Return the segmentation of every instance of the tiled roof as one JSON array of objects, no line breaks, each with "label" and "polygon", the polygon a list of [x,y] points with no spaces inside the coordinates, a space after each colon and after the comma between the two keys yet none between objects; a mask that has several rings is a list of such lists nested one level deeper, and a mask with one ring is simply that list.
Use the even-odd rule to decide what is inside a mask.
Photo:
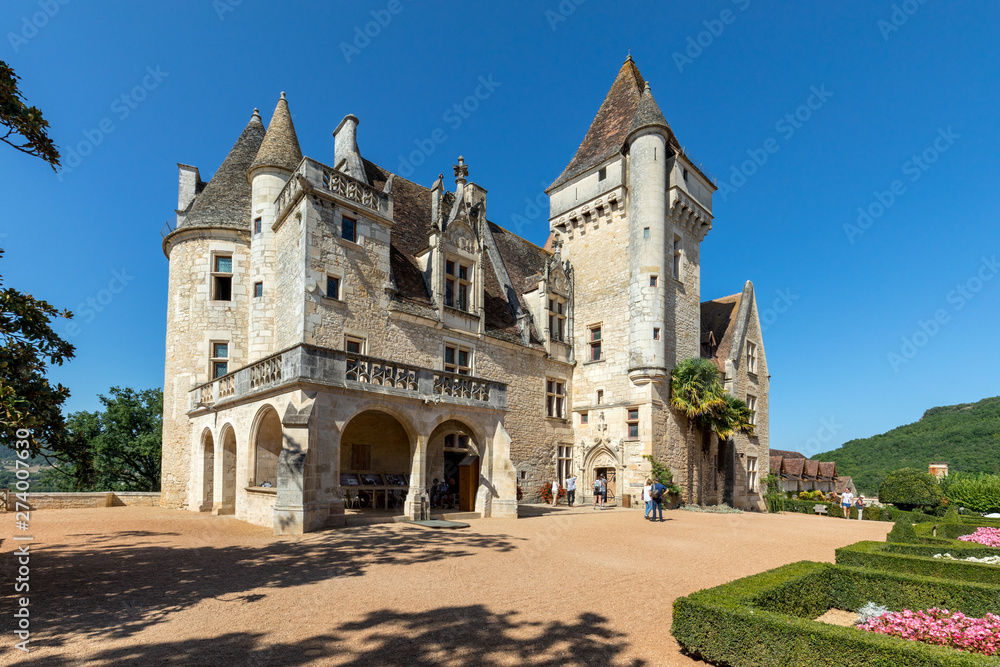
[{"label": "tiled roof", "polygon": [[819,475],[822,479],[827,480],[834,479],[837,475],[835,462],[819,462]]},{"label": "tiled roof", "polygon": [[769,450],[771,456],[780,456],[786,458],[797,458],[803,459],[807,458],[801,453],[787,450],[772,449]]},{"label": "tiled roof", "polygon": [[815,479],[818,475],[819,469],[819,461],[804,459],[803,476],[805,478]]},{"label": "tiled roof", "polygon": [[570,163],[550,187],[554,188],[580,175],[602,163],[621,149],[627,136],[638,106],[645,82],[630,56],[622,66],[576,153]]},{"label": "tiled roof", "polygon": [[672,145],[677,144],[669,125],[658,105],[652,95],[648,81],[646,82],[638,106],[627,134],[629,135],[645,127],[660,127],[666,129],[668,134],[668,143]]},{"label": "tiled roof", "polygon": [[781,468],[783,476],[786,476],[798,479],[801,478],[803,472],[805,459],[783,459]]},{"label": "tiled roof", "polygon": [[721,371],[725,372],[725,360],[729,355],[733,334],[742,296],[741,293],[701,303],[701,332],[711,332],[716,343],[714,354],[710,358]]},{"label": "tiled roof", "polygon": [[853,486],[853,481],[851,476],[847,476],[845,477],[837,477],[836,482],[835,489],[838,494],[842,494],[846,492],[848,488]]},{"label": "tiled roof", "polygon": [[181,228],[205,226],[235,228],[249,230],[251,203],[251,188],[246,177],[247,170],[256,156],[266,133],[256,108],[249,122],[225,159],[201,193],[197,195],[183,223]]},{"label": "tiled roof", "polygon": [[252,169],[265,166],[282,168],[292,172],[297,167],[302,158],[302,154],[284,93],[282,93],[275,110],[262,143],[250,168]]}]

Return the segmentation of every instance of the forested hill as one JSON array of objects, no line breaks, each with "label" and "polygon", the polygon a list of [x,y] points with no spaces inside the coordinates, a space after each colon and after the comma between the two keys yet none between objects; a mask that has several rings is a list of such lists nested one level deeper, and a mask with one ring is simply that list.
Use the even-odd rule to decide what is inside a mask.
[{"label": "forested hill", "polygon": [[875,494],[884,474],[897,468],[912,467],[926,471],[929,463],[936,461],[947,462],[950,471],[1000,473],[1000,397],[992,397],[971,404],[937,407],[927,410],[919,421],[896,428],[883,434],[847,442],[837,449],[816,455],[812,459],[836,462],[838,475],[852,477],[860,493]]}]

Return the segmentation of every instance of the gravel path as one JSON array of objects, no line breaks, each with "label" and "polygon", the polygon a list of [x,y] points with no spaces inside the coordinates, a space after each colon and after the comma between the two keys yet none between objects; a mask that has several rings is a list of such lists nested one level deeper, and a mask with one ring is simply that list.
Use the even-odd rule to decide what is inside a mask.
[{"label": "gravel path", "polygon": [[[269,531],[225,517],[142,507],[83,510],[41,510],[32,515],[31,601],[32,653],[25,660],[12,646],[9,611],[3,613],[4,642],[0,664],[141,666],[150,665],[413,665],[431,667],[469,665],[703,665],[681,654],[669,631],[673,598],[800,559],[833,561],[834,548],[864,539],[882,540],[892,525],[791,514],[716,515],[669,510],[663,523],[647,523],[639,510],[560,508],[528,507],[520,520],[473,520],[468,530],[435,530],[395,523],[276,539]],[[13,517],[6,514],[0,532],[0,570],[4,578],[5,609],[12,609]]]}]

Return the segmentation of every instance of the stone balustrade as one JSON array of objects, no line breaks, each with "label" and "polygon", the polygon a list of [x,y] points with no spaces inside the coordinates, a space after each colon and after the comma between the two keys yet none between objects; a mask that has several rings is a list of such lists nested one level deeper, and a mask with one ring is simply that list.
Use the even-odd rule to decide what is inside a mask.
[{"label": "stone balustrade", "polygon": [[275,200],[275,219],[280,221],[303,191],[310,191],[352,204],[387,219],[392,219],[392,202],[389,194],[331,167],[324,165],[309,158],[304,158]]},{"label": "stone balustrade", "polygon": [[195,411],[231,405],[258,394],[277,388],[287,388],[303,383],[345,388],[394,396],[420,399],[426,402],[446,403],[506,410],[506,384],[475,377],[425,368],[394,361],[305,344],[301,344],[255,362],[212,381],[192,388],[189,394],[189,410]]}]

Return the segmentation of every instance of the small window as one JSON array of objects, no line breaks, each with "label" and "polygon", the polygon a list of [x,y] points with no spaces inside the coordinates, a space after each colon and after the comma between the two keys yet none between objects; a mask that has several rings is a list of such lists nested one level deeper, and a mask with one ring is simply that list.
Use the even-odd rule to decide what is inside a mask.
[{"label": "small window", "polygon": [[215,342],[211,344],[211,357],[210,361],[212,376],[213,380],[228,374],[228,362],[229,358],[228,351],[228,342]]},{"label": "small window", "polygon": [[607,175],[607,169],[608,168],[604,167],[600,169],[599,168],[598,177],[599,181],[602,181],[606,179]]},{"label": "small window", "polygon": [[548,417],[563,419],[566,390],[565,389],[565,381],[561,380],[548,378],[546,381],[546,413]]},{"label": "small window", "polygon": [[604,390],[602,389],[598,389],[596,393],[596,403],[599,405],[603,404],[604,400]]},{"label": "small window", "polygon": [[444,371],[467,375],[471,374],[471,350],[462,346],[452,345],[445,345]]},{"label": "small window", "polygon": [[580,415],[580,423],[581,425],[585,425],[589,424],[589,412],[581,412]]},{"label": "small window", "polygon": [[346,217],[342,217],[341,230],[341,236],[342,238],[351,242],[356,242],[356,220]]},{"label": "small window", "polygon": [[253,294],[255,298],[259,298],[263,296],[263,283],[258,281],[254,283],[254,287]]},{"label": "small window", "polygon": [[445,305],[464,311],[468,311],[470,306],[469,297],[471,290],[471,265],[452,260],[447,260],[446,265],[445,290]]},{"label": "small window", "polygon": [[658,277],[654,275],[655,276],[650,276],[650,287],[657,287],[658,281]]},{"label": "small window", "polygon": [[365,346],[366,340],[362,337],[347,335],[345,335],[344,350],[350,354],[365,354]]},{"label": "small window", "polygon": [[633,439],[637,439],[639,436],[639,412],[637,408],[631,408],[627,410],[627,417],[626,421],[628,433],[628,438]]},{"label": "small window", "polygon": [[326,297],[333,299],[340,299],[340,278],[328,275],[326,285]]},{"label": "small window", "polygon": [[747,477],[748,491],[751,493],[757,493],[757,465],[758,457],[754,456],[746,456]]},{"label": "small window", "polygon": [[598,361],[602,359],[602,330],[600,325],[595,325],[588,328],[588,359],[591,361]]},{"label": "small window", "polygon": [[757,422],[756,417],[757,401],[757,397],[751,394],[747,394],[746,399],[746,404],[750,411],[749,423],[755,426]]},{"label": "small window", "polygon": [[653,330],[653,339],[656,340],[660,340],[660,328],[654,327]]},{"label": "small window", "polygon": [[746,344],[746,353],[747,369],[748,373],[757,374],[757,357],[756,346],[753,342],[747,341]]},{"label": "small window", "polygon": [[549,333],[551,341],[565,342],[566,328],[566,301],[560,297],[551,294],[548,301],[549,319]]},{"label": "small window", "polygon": [[212,275],[213,288],[212,299],[218,301],[232,301],[233,260],[232,256],[226,256],[218,255],[214,257],[214,263]]},{"label": "small window", "polygon": [[679,235],[675,235],[673,245],[673,277],[678,280],[682,280],[682,258],[683,254],[682,239]]},{"label": "small window", "polygon": [[261,234],[262,230],[262,220],[261,216],[254,219],[254,234]]},{"label": "small window", "polygon": [[650,237],[650,228],[646,226],[643,230],[643,238],[645,239],[649,239]]},{"label": "small window", "polygon": [[572,446],[567,446],[559,445],[557,452],[557,476],[561,484],[568,478],[571,474],[572,470]]},{"label": "small window", "polygon": [[688,175],[689,177],[688,171],[685,167],[683,170],[683,179],[686,183],[688,180]]}]

